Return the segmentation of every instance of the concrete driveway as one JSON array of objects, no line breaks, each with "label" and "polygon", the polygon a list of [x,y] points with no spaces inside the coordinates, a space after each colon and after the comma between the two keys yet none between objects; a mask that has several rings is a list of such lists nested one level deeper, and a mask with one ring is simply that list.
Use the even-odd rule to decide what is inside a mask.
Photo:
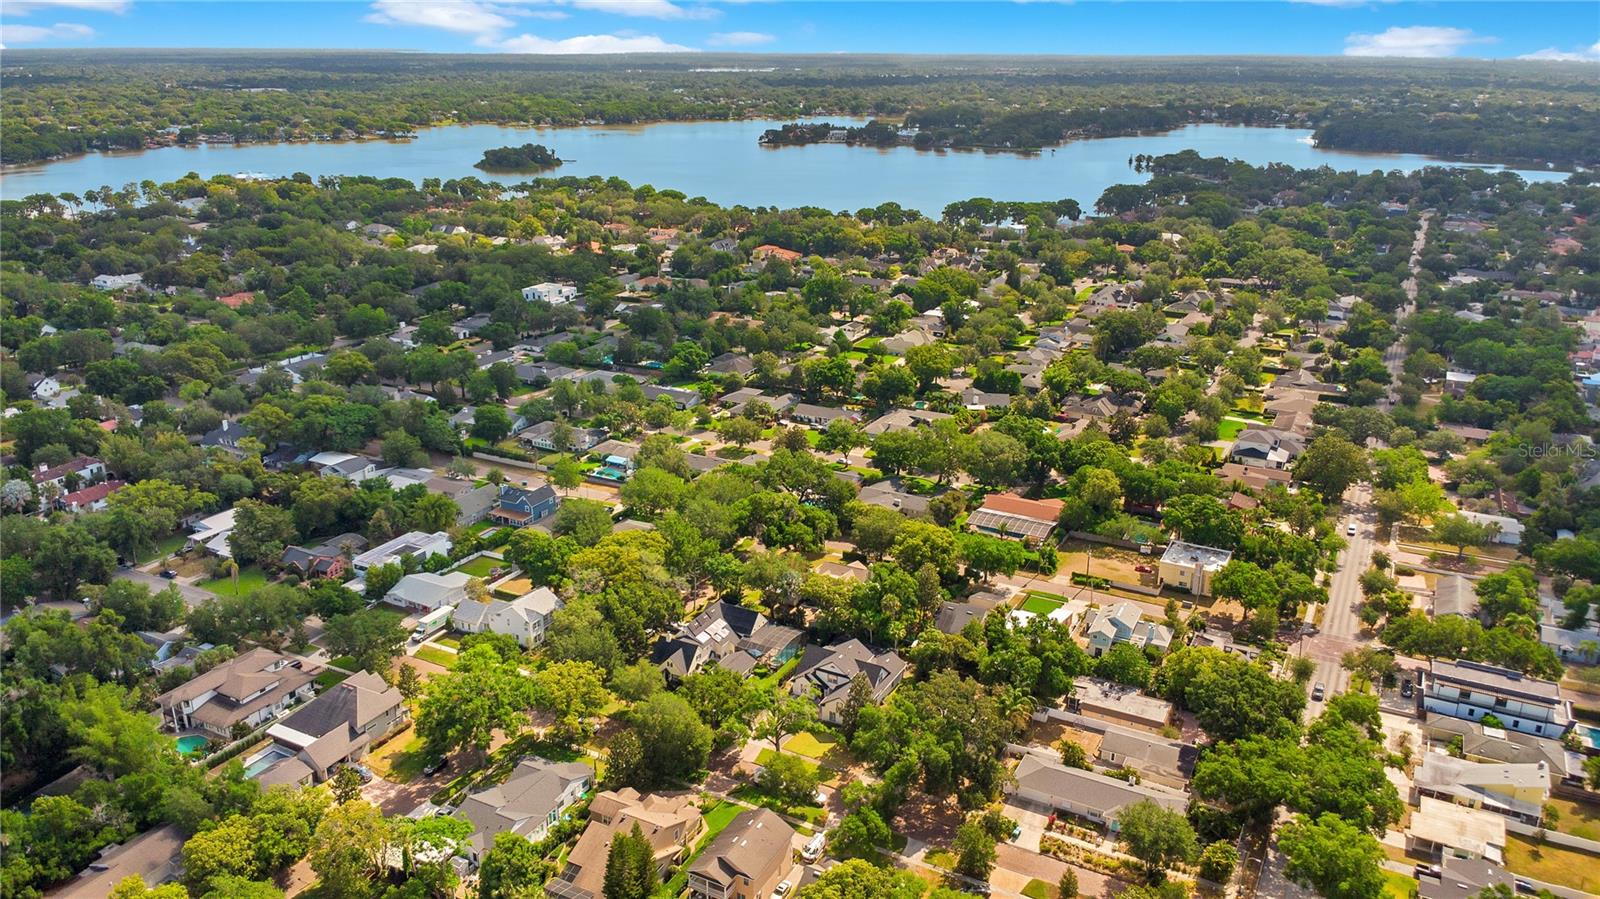
[{"label": "concrete driveway", "polygon": [[116,570],[114,577],[142,584],[148,587],[154,592],[164,590],[169,586],[176,586],[188,607],[193,608],[205,602],[216,598],[214,594],[195,586],[177,581],[164,579],[155,574],[131,568]]}]

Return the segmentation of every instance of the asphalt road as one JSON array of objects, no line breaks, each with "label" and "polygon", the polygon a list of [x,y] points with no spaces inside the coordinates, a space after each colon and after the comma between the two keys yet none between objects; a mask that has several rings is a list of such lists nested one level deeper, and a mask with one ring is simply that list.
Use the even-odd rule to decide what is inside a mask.
[{"label": "asphalt road", "polygon": [[1338,558],[1339,568],[1333,577],[1329,589],[1329,601],[1324,610],[1319,632],[1301,640],[1299,653],[1317,662],[1317,669],[1307,689],[1319,683],[1325,685],[1326,695],[1323,702],[1309,702],[1306,711],[1308,719],[1320,714],[1326,699],[1348,687],[1349,673],[1339,664],[1343,653],[1371,642],[1361,637],[1361,624],[1357,611],[1361,600],[1360,575],[1370,566],[1373,550],[1378,547],[1376,532],[1376,516],[1371,504],[1371,489],[1365,485],[1356,485],[1346,496],[1344,516],[1340,519],[1341,531],[1350,523],[1356,523],[1356,534],[1344,536],[1348,544]]}]

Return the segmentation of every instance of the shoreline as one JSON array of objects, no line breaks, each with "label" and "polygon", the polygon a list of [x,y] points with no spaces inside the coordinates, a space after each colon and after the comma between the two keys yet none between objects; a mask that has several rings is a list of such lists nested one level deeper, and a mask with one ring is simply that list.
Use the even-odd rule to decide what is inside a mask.
[{"label": "shoreline", "polygon": [[[810,120],[820,122],[830,117],[825,114],[800,118],[776,118],[768,117],[663,119],[622,123],[583,123],[564,125],[462,121],[443,122],[421,128],[405,136],[362,135],[323,141],[312,138],[213,142],[122,150],[94,150],[32,162],[0,164],[0,178],[8,174],[43,171],[53,165],[95,156],[122,157],[173,149],[194,150],[293,145],[335,145],[380,142],[404,144],[417,140],[426,131],[455,127],[493,127],[533,132],[581,129],[639,129],[664,125],[762,121],[791,124]],[[1293,128],[1297,126],[1273,124],[1265,125],[1211,121],[1192,121],[1164,130],[1137,130],[1108,134],[1068,137],[1057,143],[1038,147],[1005,147],[984,145],[923,147],[901,142],[883,146],[854,142],[811,141],[802,143],[771,143],[757,139],[760,147],[776,150],[835,144],[856,149],[888,150],[909,149],[924,153],[973,152],[1035,156],[1079,142],[1165,135],[1192,126]],[[1489,160],[1466,155],[1450,156],[1394,149],[1388,150],[1352,149],[1321,144],[1314,139],[1315,128],[1298,128],[1314,134],[1310,145],[1317,150],[1373,157],[1408,155],[1447,163],[1510,171],[1540,171],[1573,174],[1591,170],[1579,164],[1552,164],[1548,160],[1532,159]],[[872,117],[844,114],[835,117],[842,121],[867,122]],[[529,173],[520,170],[507,173]]]}]

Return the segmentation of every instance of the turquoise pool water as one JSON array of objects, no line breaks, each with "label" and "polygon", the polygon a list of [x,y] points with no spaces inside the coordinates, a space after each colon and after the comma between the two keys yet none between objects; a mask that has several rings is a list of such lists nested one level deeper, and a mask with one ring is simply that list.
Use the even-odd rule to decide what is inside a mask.
[{"label": "turquoise pool water", "polygon": [[245,778],[252,779],[277,762],[291,757],[291,753],[275,745],[260,752],[247,761],[244,768]]},{"label": "turquoise pool water", "polygon": [[192,755],[202,750],[209,740],[202,735],[186,735],[177,738],[176,745],[179,752],[184,755]]},{"label": "turquoise pool water", "polygon": [[1600,727],[1588,725],[1578,725],[1576,728],[1581,742],[1585,747],[1593,749],[1600,749]]}]

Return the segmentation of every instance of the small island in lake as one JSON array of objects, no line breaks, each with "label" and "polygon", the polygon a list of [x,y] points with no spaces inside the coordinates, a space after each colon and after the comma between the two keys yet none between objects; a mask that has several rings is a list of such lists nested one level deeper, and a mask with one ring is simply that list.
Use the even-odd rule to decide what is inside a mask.
[{"label": "small island in lake", "polygon": [[475,167],[487,170],[522,171],[553,168],[562,164],[562,160],[550,149],[540,144],[529,143],[518,147],[504,147],[488,149]]}]

